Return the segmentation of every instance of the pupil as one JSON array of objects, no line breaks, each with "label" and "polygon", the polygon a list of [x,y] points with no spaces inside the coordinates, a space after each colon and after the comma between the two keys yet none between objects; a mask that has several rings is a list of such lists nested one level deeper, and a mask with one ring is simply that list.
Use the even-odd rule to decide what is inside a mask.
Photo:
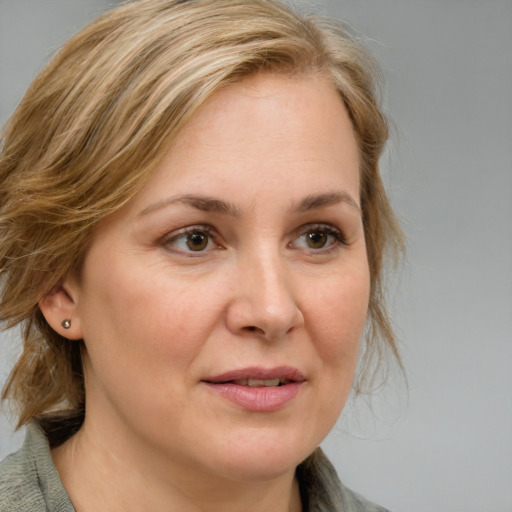
[{"label": "pupil", "polygon": [[327,235],[324,233],[318,232],[308,233],[308,245],[313,248],[320,248],[324,247],[327,241]]},{"label": "pupil", "polygon": [[198,251],[202,250],[207,247],[208,241],[208,237],[202,233],[197,232],[190,234],[187,238],[187,245],[190,249],[194,251]]}]

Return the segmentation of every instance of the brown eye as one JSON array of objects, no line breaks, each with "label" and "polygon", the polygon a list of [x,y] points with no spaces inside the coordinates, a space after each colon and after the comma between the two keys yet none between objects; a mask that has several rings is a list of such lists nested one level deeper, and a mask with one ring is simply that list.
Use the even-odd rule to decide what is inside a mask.
[{"label": "brown eye", "polygon": [[184,253],[193,253],[208,252],[216,246],[213,244],[214,236],[209,227],[205,226],[206,227],[193,227],[182,230],[176,234],[172,233],[162,239],[162,245],[168,249],[177,250]]},{"label": "brown eye", "polygon": [[193,232],[186,235],[186,244],[189,249],[193,251],[203,251],[208,245],[209,239],[209,235],[205,233],[201,232]]},{"label": "brown eye", "polygon": [[332,226],[326,225],[313,226],[305,227],[301,234],[292,242],[291,246],[300,249],[312,251],[318,251],[319,254],[323,254],[327,250],[341,245],[345,245],[345,241],[341,232]]},{"label": "brown eye", "polygon": [[328,235],[324,232],[317,231],[315,232],[311,232],[306,234],[305,236],[308,247],[314,249],[320,249],[326,246],[328,242]]}]

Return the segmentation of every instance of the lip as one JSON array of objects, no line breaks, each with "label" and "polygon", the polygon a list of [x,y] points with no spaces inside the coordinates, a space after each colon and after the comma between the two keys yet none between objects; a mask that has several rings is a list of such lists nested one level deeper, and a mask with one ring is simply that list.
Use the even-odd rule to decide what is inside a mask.
[{"label": "lip", "polygon": [[278,378],[281,378],[297,382],[303,382],[306,380],[303,374],[296,368],[288,366],[281,366],[272,368],[250,367],[229,371],[221,374],[201,379],[205,382],[217,384],[220,383],[224,383],[235,380],[248,379],[270,380]]},{"label": "lip", "polygon": [[[252,367],[234,370],[202,379],[203,383],[211,390],[236,406],[249,411],[258,412],[269,412],[276,411],[284,407],[297,396],[306,380],[303,374],[298,369],[287,366],[281,366],[272,368]],[[251,387],[233,382],[246,379],[268,380],[279,379],[287,382],[278,386],[265,386]]]}]

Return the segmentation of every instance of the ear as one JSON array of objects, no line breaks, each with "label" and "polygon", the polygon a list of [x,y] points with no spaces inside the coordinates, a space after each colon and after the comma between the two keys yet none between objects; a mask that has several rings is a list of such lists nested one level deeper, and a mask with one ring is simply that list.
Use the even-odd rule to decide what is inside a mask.
[{"label": "ear", "polygon": [[[71,340],[78,340],[83,338],[80,322],[80,318],[78,314],[76,300],[71,292],[69,287],[64,283],[52,287],[54,288],[39,302],[39,307],[49,325],[60,335]],[[69,328],[65,328],[62,323],[66,320],[69,320],[70,324]]]}]

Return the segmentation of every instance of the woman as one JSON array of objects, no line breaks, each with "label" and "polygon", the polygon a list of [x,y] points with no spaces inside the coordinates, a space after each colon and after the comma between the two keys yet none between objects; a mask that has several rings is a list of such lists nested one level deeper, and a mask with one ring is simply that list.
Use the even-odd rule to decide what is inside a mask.
[{"label": "woman", "polygon": [[[6,326],[23,325],[24,350],[3,391],[19,408],[19,425],[28,424],[25,446],[0,465],[2,510],[91,510],[278,511],[384,510],[344,487],[318,446],[336,422],[353,384],[358,389],[375,376],[375,367],[386,350],[399,359],[382,297],[382,271],[387,255],[401,249],[401,234],[379,178],[378,159],[387,138],[387,126],[375,97],[375,71],[370,58],[348,34],[326,19],[301,17],[276,0],[144,0],[127,3],[107,13],[70,40],[35,81],[7,126],[0,164],[2,297],[0,315]],[[358,357],[362,362],[357,381],[353,383]],[[364,324],[368,332],[359,358]]]}]

